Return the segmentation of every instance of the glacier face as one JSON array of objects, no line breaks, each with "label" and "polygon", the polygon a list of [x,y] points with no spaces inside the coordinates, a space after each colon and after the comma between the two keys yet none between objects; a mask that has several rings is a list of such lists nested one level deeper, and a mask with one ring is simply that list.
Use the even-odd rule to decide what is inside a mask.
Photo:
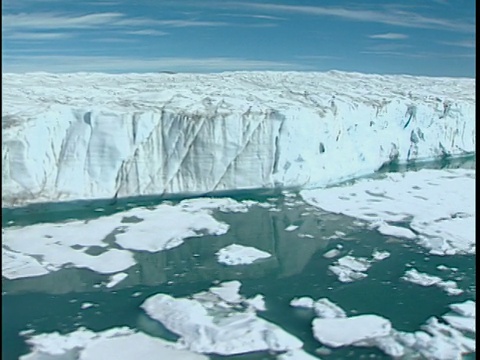
[{"label": "glacier face", "polygon": [[66,74],[3,74],[2,143],[2,200],[4,207],[32,202],[101,198],[154,194],[195,193],[235,189],[321,186],[372,172],[393,159],[401,162],[475,152],[475,79],[466,79],[368,75],[333,71],[325,73],[277,72],[235,72],[215,74],[131,74],[115,75],[84,73]]}]

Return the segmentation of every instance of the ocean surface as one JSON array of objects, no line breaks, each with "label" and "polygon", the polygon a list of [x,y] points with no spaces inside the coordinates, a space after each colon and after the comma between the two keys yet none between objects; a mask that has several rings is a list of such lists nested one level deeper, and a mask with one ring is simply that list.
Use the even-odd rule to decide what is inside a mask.
[{"label": "ocean surface", "polygon": [[[213,210],[214,219],[229,225],[228,231],[220,235],[205,235],[185,239],[180,246],[158,252],[134,251],[135,265],[123,271],[129,276],[112,287],[106,287],[110,276],[87,269],[67,265],[46,275],[2,280],[2,359],[17,359],[31,350],[25,340],[30,336],[57,331],[64,335],[83,326],[96,332],[124,325],[172,341],[179,337],[145,314],[140,305],[149,297],[159,292],[178,297],[184,297],[203,291],[220,282],[234,280],[241,281],[240,294],[248,298],[260,294],[264,295],[266,311],[259,311],[258,315],[302,340],[305,352],[322,359],[391,359],[377,348],[348,346],[328,349],[314,338],[311,325],[315,315],[310,309],[295,308],[289,305],[292,299],[305,296],[315,299],[326,298],[339,306],[350,316],[362,314],[376,314],[388,319],[397,331],[416,332],[432,315],[439,318],[449,310],[448,305],[475,299],[475,254],[440,256],[429,254],[428,250],[410,239],[382,234],[374,228],[359,225],[358,220],[352,217],[328,212],[305,203],[298,191],[257,191],[222,194],[238,201],[249,200],[271,207],[253,205],[245,212],[225,212]],[[40,204],[14,209],[2,209],[2,230],[42,223],[57,223],[69,220],[89,221],[139,207],[151,207],[164,203],[176,205],[182,198],[167,199],[138,197],[125,199],[53,204]],[[329,268],[340,256],[370,257],[374,251],[388,252],[390,257],[372,264],[365,278],[347,283],[341,282]],[[273,255],[250,264],[230,266],[219,263],[214,253],[233,243],[257,248]],[[380,178],[390,172],[415,172],[421,169],[475,169],[475,156],[454,160],[405,166],[390,165],[369,178]],[[454,296],[435,286],[423,286],[400,279],[410,268],[456,282],[462,293]],[[276,354],[266,351],[232,356],[209,355],[211,359],[276,359]],[[339,255],[334,258],[324,257],[325,252],[337,248]],[[92,246],[89,250],[91,255],[100,250]],[[299,227],[294,231],[284,230],[290,226]],[[136,222],[135,216],[124,221]],[[475,358],[475,352],[466,358]],[[93,234],[84,233],[87,238]]]}]

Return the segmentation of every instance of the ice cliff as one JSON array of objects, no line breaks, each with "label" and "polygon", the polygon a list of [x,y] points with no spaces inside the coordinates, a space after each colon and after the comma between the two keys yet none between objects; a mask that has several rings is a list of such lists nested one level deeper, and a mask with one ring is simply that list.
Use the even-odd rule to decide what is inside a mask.
[{"label": "ice cliff", "polygon": [[146,194],[197,193],[233,189],[319,186],[373,172],[387,162],[429,159],[475,152],[475,79],[467,79],[369,75],[338,72],[317,73],[283,72],[232,72],[216,74],[133,74],[114,75],[86,73],[64,74],[31,73],[27,74],[2,74],[2,204],[6,206],[31,202],[99,198]]}]

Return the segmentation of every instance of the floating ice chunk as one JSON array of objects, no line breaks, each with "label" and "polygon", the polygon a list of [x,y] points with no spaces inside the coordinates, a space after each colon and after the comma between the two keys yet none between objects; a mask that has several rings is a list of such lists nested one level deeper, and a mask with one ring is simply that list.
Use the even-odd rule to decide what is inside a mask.
[{"label": "floating ice chunk", "polygon": [[[438,349],[433,352],[437,353],[439,357],[446,360],[460,358],[461,354],[475,351],[475,340],[466,337],[459,331],[448,325],[443,324],[433,317],[427,320],[426,324],[422,326],[423,329],[432,335],[432,342],[434,346],[431,347]],[[456,356],[445,356],[447,353]],[[437,351],[445,347],[445,351]]]},{"label": "floating ice chunk", "polygon": [[247,299],[244,301],[255,309],[255,310],[260,311],[266,311],[267,309],[265,303],[264,296],[260,294],[258,294],[254,297],[249,299]]},{"label": "floating ice chunk", "polygon": [[[79,246],[83,247],[96,246],[103,249],[108,245],[103,241],[104,237],[113,231],[116,221],[109,219],[102,218],[86,223],[79,221],[56,224],[39,224],[27,226],[20,228],[9,228],[4,230],[2,253],[6,257],[1,270],[10,276],[22,275],[22,277],[43,275],[47,272],[56,271],[66,266],[90,269],[99,273],[108,274],[124,270],[134,265],[135,261],[131,252],[117,249],[106,249],[96,256],[90,255],[82,249],[76,249],[72,246]],[[35,260],[37,256],[43,258],[41,263]],[[94,234],[91,236],[84,236],[85,233]],[[6,247],[12,250],[10,252]]]},{"label": "floating ice chunk", "polygon": [[294,225],[290,225],[284,229],[286,230],[284,231],[288,231],[288,232],[296,230],[299,226]]},{"label": "floating ice chunk", "polygon": [[417,237],[415,233],[408,229],[402,227],[391,225],[385,222],[382,222],[382,223],[375,226],[380,233],[387,236],[402,237],[400,238],[414,239]]},{"label": "floating ice chunk", "polygon": [[251,264],[257,260],[271,257],[270,253],[251,247],[236,244],[232,244],[228,246],[221,249],[216,253],[218,261],[226,265],[236,265]]},{"label": "floating ice chunk", "polygon": [[[439,255],[460,254],[475,254],[475,170],[456,169],[440,170],[423,169],[419,171],[397,174],[388,174],[384,178],[375,180],[369,179],[358,180],[354,184],[347,186],[339,186],[310,190],[304,190],[299,193],[308,204],[336,213],[340,213],[357,218],[379,228],[383,233],[414,239],[422,246],[428,249],[430,253]],[[405,222],[411,230],[390,225],[395,222]],[[432,208],[430,199],[435,199],[435,207]]]},{"label": "floating ice chunk", "polygon": [[128,275],[127,273],[122,272],[110,276],[110,280],[109,281],[106,285],[107,288],[109,288],[113,287],[125,279]]},{"label": "floating ice chunk", "polygon": [[[391,334],[387,336],[382,336],[360,341],[353,344],[355,346],[376,347],[383,351],[384,353],[393,357],[398,358],[404,356],[406,351],[405,347],[396,340]],[[393,328],[391,333],[394,331]]]},{"label": "floating ice chunk", "polygon": [[165,294],[158,294],[148,298],[141,306],[150,317],[162,323],[166,328],[180,336],[180,342],[193,351],[203,353],[215,353],[223,355],[228,355],[267,350],[279,352],[298,349],[303,345],[301,341],[275,325],[257,317],[255,312],[249,311],[243,312],[237,309],[214,306],[207,309],[199,300],[181,298],[177,299]]},{"label": "floating ice chunk", "polygon": [[476,319],[471,317],[464,317],[448,315],[446,315],[442,316],[442,318],[453,327],[459,330],[465,330],[474,333],[476,332],[476,324],[475,326]]},{"label": "floating ice chunk", "polygon": [[[120,233],[116,235],[116,242],[124,248],[129,249],[156,252],[173,248],[182,244],[186,238],[207,235],[220,235],[224,234],[228,231],[229,226],[214,219],[210,213],[210,209],[223,203],[221,203],[200,199],[192,199],[197,201],[193,204],[188,203],[182,207],[180,204],[176,206],[164,205],[160,205],[153,210],[146,210],[141,213],[143,221],[136,224],[129,224],[125,232]],[[201,206],[207,207],[203,211]]]},{"label": "floating ice chunk", "polygon": [[236,200],[229,198],[195,198],[191,199],[187,199],[182,201],[177,205],[184,210],[193,213],[200,211],[217,210],[223,212],[239,212],[244,213],[248,212],[248,208],[258,203],[257,202],[249,200],[248,201],[238,202]]},{"label": "floating ice chunk", "polygon": [[462,303],[458,303],[449,305],[450,308],[457,313],[461,315],[469,317],[474,317],[475,319],[476,313],[476,307],[475,309],[476,304],[473,300],[468,300]]},{"label": "floating ice chunk", "polygon": [[210,287],[209,291],[228,303],[238,303],[242,301],[242,297],[239,293],[239,290],[242,284],[238,281],[234,280],[234,281],[223,282],[216,287]]},{"label": "floating ice chunk", "polygon": [[337,275],[339,281],[346,283],[355,281],[363,279],[367,277],[367,274],[366,274],[362,272],[358,272],[351,269],[349,267],[337,265],[330,265],[328,268],[336,275]]},{"label": "floating ice chunk", "polygon": [[303,238],[314,238],[314,236],[310,234],[299,233],[298,236],[298,237]]},{"label": "floating ice chunk", "polygon": [[37,260],[34,257],[20,253],[15,252],[2,248],[2,276],[8,279],[14,279],[28,277],[41,276],[49,273],[49,271]]},{"label": "floating ice chunk", "polygon": [[407,271],[402,278],[403,280],[407,281],[424,286],[430,286],[435,285],[439,287],[445,291],[450,295],[458,295],[464,292],[463,290],[458,288],[456,282],[452,281],[453,280],[444,281],[439,277],[430,275],[425,273],[419,273],[416,269],[412,268],[413,269]]},{"label": "floating ice chunk", "polygon": [[368,260],[364,258],[355,258],[349,255],[346,256],[341,258],[337,260],[338,264],[340,265],[348,268],[355,271],[360,272],[367,271],[370,266],[370,264]]},{"label": "floating ice chunk", "polygon": [[350,282],[362,279],[368,276],[362,271],[366,271],[370,267],[370,263],[367,259],[363,258],[355,258],[349,255],[347,255],[337,260],[334,265],[330,265],[329,268],[338,278],[342,282]]},{"label": "floating ice chunk", "polygon": [[309,354],[303,350],[302,349],[298,349],[296,350],[292,350],[277,356],[277,360],[318,360],[320,359],[316,357]]},{"label": "floating ice chunk", "polygon": [[323,257],[328,258],[333,258],[339,255],[340,253],[341,252],[337,249],[332,249],[323,254]]},{"label": "floating ice chunk", "polygon": [[314,300],[312,298],[308,297],[301,297],[299,298],[295,298],[290,301],[290,305],[293,307],[298,307],[313,308],[314,304]]},{"label": "floating ice chunk", "polygon": [[380,261],[385,259],[389,257],[390,255],[391,254],[387,251],[379,251],[375,250],[372,254],[373,259],[377,261]]},{"label": "floating ice chunk", "polygon": [[350,345],[373,338],[385,336],[389,335],[392,328],[390,321],[377,315],[368,314],[345,318],[323,319],[317,318],[312,321],[314,337],[323,344],[332,347],[338,347]]},{"label": "floating ice chunk", "polygon": [[430,275],[423,273],[418,272],[415,268],[413,268],[409,270],[405,272],[405,273],[402,277],[403,280],[411,282],[419,285],[426,286],[431,286],[439,283],[443,280],[439,277]]},{"label": "floating ice chunk", "polygon": [[447,280],[449,281],[442,281],[436,284],[439,287],[445,291],[450,295],[459,295],[463,293],[464,292],[463,290],[458,288],[458,286],[456,282],[452,280]]},{"label": "floating ice chunk", "polygon": [[[126,249],[153,251],[153,252],[171,248],[182,244],[185,238],[207,234],[220,235],[228,231],[228,225],[217,221],[210,214],[211,209],[216,208],[233,211],[246,208],[246,205],[228,199],[195,199],[177,206],[161,205],[153,209],[137,208],[88,221],[72,221],[59,224],[39,224],[18,228],[9,228],[4,231],[3,244],[8,260],[2,267],[2,271],[9,276],[17,276],[18,274],[34,276],[57,270],[67,265],[82,268],[87,268],[100,273],[109,274],[125,270],[136,263],[130,251],[110,247],[104,239],[120,228],[121,232],[114,235],[117,243]],[[123,218],[133,216],[143,220],[136,223],[122,223]],[[102,252],[94,256],[88,254],[87,249],[93,246],[100,248]],[[41,256],[43,260],[41,264],[33,258],[27,256]],[[16,253],[26,255],[21,257]],[[175,222],[175,227],[170,226]],[[87,232],[90,236],[84,236]]]},{"label": "floating ice chunk", "polygon": [[326,298],[323,298],[316,301],[313,305],[314,310],[318,318],[345,318],[346,314],[344,310]]},{"label": "floating ice chunk", "polygon": [[95,332],[82,328],[71,333],[64,335],[58,333],[40,334],[27,339],[27,343],[32,346],[32,351],[28,354],[20,356],[20,360],[65,359],[77,359],[88,360],[105,359],[128,360],[139,358],[149,359],[154,358],[186,360],[205,360],[209,357],[180,348],[178,344],[161,339],[152,337],[144,333],[134,331],[127,328],[114,328],[102,332],[96,333]]}]

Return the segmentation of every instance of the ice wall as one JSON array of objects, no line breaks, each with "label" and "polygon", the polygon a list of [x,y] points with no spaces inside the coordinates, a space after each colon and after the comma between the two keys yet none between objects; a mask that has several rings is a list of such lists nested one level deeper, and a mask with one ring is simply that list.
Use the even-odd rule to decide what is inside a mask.
[{"label": "ice wall", "polygon": [[3,74],[2,115],[2,206],[32,202],[115,197],[146,194],[197,193],[231,189],[320,186],[375,171],[385,163],[396,159],[401,162],[475,152],[475,79],[465,79],[367,75],[355,73],[233,72],[217,74],[133,74],[115,75],[82,73],[58,75],[41,73],[23,74]]}]

